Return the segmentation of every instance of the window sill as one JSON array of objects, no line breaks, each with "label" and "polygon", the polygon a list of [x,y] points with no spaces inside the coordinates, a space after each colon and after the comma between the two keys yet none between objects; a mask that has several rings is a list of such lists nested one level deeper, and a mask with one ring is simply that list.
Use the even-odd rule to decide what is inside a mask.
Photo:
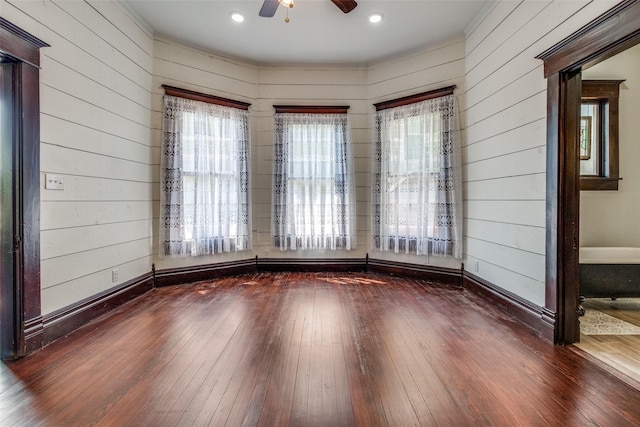
[{"label": "window sill", "polygon": [[584,176],[580,178],[580,191],[618,191],[618,182],[621,178],[590,177],[584,177]]}]

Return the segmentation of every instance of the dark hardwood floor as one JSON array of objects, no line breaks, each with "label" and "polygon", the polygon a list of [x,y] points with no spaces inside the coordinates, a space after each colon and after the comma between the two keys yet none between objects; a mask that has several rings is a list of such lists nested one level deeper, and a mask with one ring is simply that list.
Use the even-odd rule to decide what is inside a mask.
[{"label": "dark hardwood floor", "polygon": [[615,426],[640,425],[640,393],[571,350],[545,342],[521,324],[491,307],[485,300],[461,288],[375,274],[263,273],[153,290],[25,359],[0,364],[0,426],[53,426],[189,426],[193,425],[266,426],[492,425],[499,426]]}]

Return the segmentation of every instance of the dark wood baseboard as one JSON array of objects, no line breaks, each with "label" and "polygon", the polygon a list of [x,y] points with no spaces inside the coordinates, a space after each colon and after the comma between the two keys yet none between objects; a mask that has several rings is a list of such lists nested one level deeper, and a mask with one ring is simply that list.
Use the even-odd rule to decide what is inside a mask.
[{"label": "dark wood baseboard", "polygon": [[49,314],[43,316],[43,322],[42,345],[46,345],[76,329],[103,314],[145,293],[153,288],[153,277],[151,272],[128,281],[119,286],[100,293]]},{"label": "dark wood baseboard", "polygon": [[462,286],[462,270],[435,266],[406,263],[377,259],[368,259],[367,266],[368,271],[400,276],[417,278],[425,280],[431,280],[453,285]]},{"label": "dark wood baseboard", "polygon": [[158,287],[183,284],[233,275],[245,274],[257,271],[325,271],[331,272],[368,271],[435,281],[458,286],[462,286],[492,301],[496,306],[530,327],[547,340],[554,342],[555,314],[547,309],[539,307],[468,272],[456,269],[367,258],[314,259],[294,258],[255,258],[189,267],[156,270],[127,282],[119,286],[44,316],[24,323],[28,347],[33,351],[65,335],[104,313],[143,294],[154,287]]},{"label": "dark wood baseboard", "polygon": [[555,336],[556,320],[556,314],[552,311],[545,307],[542,307],[541,327],[540,333],[542,337],[551,342],[556,342]]},{"label": "dark wood baseboard", "polygon": [[464,271],[463,276],[463,287],[493,302],[494,306],[513,316],[521,322],[533,329],[537,334],[551,342],[555,339],[553,330],[555,317],[553,313],[547,309],[536,305],[471,273]]},{"label": "dark wood baseboard", "polygon": [[39,349],[43,346],[44,329],[43,316],[38,316],[31,319],[25,320],[23,328],[24,332],[25,346],[25,354],[29,354]]},{"label": "dark wood baseboard", "polygon": [[241,260],[202,265],[158,270],[154,270],[154,278],[155,286],[159,287],[184,284],[227,276],[256,272],[257,258],[250,258]]},{"label": "dark wood baseboard", "polygon": [[257,267],[258,271],[284,271],[307,272],[327,271],[328,272],[366,271],[366,259],[362,258],[341,258],[337,259],[327,258],[322,259],[318,258],[257,258]]}]

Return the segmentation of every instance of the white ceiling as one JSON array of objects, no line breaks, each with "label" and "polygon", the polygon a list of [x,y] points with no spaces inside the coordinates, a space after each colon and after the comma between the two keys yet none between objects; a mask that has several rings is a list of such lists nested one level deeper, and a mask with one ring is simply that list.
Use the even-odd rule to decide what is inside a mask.
[{"label": "white ceiling", "polygon": [[[263,0],[126,0],[132,9],[158,34],[198,47],[225,55],[261,63],[364,64],[441,42],[461,34],[488,1],[484,0],[358,0],[358,5],[350,14],[345,14],[329,0],[295,0],[295,7],[289,10],[290,23],[285,23],[286,8],[280,5],[274,18],[258,17]],[[374,25],[367,20],[372,12],[381,12],[384,17],[382,22]],[[241,12],[245,17],[245,22],[237,23],[229,18],[232,11]]]}]

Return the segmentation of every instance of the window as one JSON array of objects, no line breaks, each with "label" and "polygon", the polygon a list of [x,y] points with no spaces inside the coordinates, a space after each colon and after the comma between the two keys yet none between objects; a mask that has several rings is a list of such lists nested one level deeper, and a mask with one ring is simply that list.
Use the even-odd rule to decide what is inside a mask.
[{"label": "window", "polygon": [[246,250],[250,248],[250,217],[248,171],[249,134],[247,110],[188,99],[177,96],[165,95],[164,104],[161,209],[161,256],[193,256]]},{"label": "window", "polygon": [[619,87],[621,80],[583,80],[582,85],[582,99],[580,123],[579,149],[580,157],[580,190],[617,190],[619,177],[618,119]]},{"label": "window", "polygon": [[[274,245],[282,250],[333,250],[340,249],[349,250],[355,248],[355,209],[349,125],[345,107],[337,107],[337,112],[343,109],[344,113],[306,113],[284,112],[276,106],[275,125],[275,147],[273,185],[273,212],[272,221]],[[285,111],[297,111],[293,107],[286,107]]]},{"label": "window", "polygon": [[457,110],[452,88],[448,88],[447,92],[437,91],[416,96],[427,96],[426,100],[404,103],[388,108],[389,103],[375,104],[378,110],[376,117],[377,138],[374,157],[373,238],[375,247],[383,251],[421,255],[446,255],[462,258],[462,205],[460,172],[461,166]]}]

